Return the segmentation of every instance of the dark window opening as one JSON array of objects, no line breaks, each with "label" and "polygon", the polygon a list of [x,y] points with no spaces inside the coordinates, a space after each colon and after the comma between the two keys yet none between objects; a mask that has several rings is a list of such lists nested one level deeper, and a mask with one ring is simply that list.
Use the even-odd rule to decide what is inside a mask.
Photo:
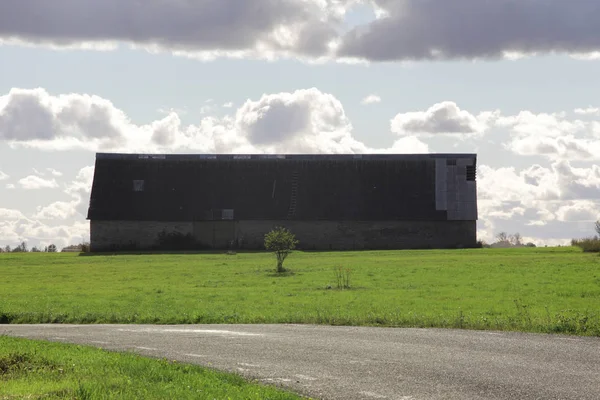
[{"label": "dark window opening", "polygon": [[447,166],[456,166],[457,164],[457,160],[455,159],[447,159]]},{"label": "dark window opening", "polygon": [[476,167],[474,166],[467,166],[466,169],[466,175],[467,181],[476,181]]}]

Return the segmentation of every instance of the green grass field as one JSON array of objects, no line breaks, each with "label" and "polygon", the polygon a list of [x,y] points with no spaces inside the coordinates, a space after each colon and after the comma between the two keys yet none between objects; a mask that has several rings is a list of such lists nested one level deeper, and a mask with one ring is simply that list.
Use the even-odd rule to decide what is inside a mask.
[{"label": "green grass field", "polygon": [[[113,255],[81,256],[75,254],[0,254],[0,322],[9,323],[299,323],[417,327],[444,327],[474,329],[511,330],[600,336],[600,256],[593,254],[584,254],[578,248],[484,249],[437,251],[334,252],[327,253],[294,252],[284,264],[293,272],[280,277],[274,273],[275,257],[268,253],[212,254]],[[337,265],[352,269],[351,290],[338,290],[334,274]]]},{"label": "green grass field", "polygon": [[0,399],[183,399],[253,399],[292,400],[300,397],[274,388],[248,382],[235,375],[217,372],[209,369],[162,360],[151,359],[127,353],[114,353],[88,347],[4,337],[0,336]]}]

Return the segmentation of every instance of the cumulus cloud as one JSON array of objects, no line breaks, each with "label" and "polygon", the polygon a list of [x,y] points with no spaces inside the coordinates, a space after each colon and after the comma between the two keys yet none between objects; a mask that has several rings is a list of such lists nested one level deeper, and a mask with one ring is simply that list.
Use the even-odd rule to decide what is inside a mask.
[{"label": "cumulus cloud", "polygon": [[403,135],[420,135],[424,134],[428,135],[445,134],[467,135],[480,134],[484,132],[488,126],[488,121],[494,117],[494,113],[487,112],[476,116],[464,110],[461,110],[455,102],[447,101],[434,105],[425,111],[401,113],[395,116],[391,122],[391,130],[396,133]]},{"label": "cumulus cloud", "polygon": [[[78,243],[89,240],[89,224],[85,221],[76,221],[69,224],[65,223],[61,223],[54,225],[49,225],[34,219],[27,218],[22,214],[12,219],[4,219],[0,217],[0,241],[12,245],[24,241],[33,245],[37,245],[42,247],[50,244],[54,244],[61,248],[70,244]],[[17,210],[11,210],[14,212],[19,213]]]},{"label": "cumulus cloud", "polygon": [[44,207],[38,207],[34,218],[39,219],[65,219],[74,216],[76,213],[76,202],[67,202],[59,201]]},{"label": "cumulus cloud", "polygon": [[41,177],[35,175],[31,175],[26,177],[19,180],[18,182],[20,186],[24,189],[31,190],[39,189],[56,188],[59,186],[55,179],[45,179]]},{"label": "cumulus cloud", "polygon": [[478,201],[482,237],[489,241],[494,240],[494,232],[513,231],[515,226],[519,227],[520,233],[530,238],[535,237],[542,240],[547,244],[564,244],[572,237],[581,237],[589,235],[593,225],[589,223],[598,219],[600,215],[600,168],[596,165],[586,168],[575,168],[567,161],[556,161],[548,168],[537,164],[521,170],[511,167],[493,168],[482,164],[478,170]]},{"label": "cumulus cloud", "polygon": [[0,181],[5,180],[7,180],[9,177],[10,176],[5,173],[1,171],[0,172]]},{"label": "cumulus cloud", "polygon": [[385,17],[376,19],[365,26],[359,26],[344,36],[339,47],[339,56],[381,61],[408,60],[471,59],[496,59],[518,54],[554,53],[583,54],[600,50],[600,26],[596,23],[600,18],[600,11],[596,2],[587,0],[556,1],[536,0],[498,0],[492,1],[470,0],[374,0],[378,8],[383,9]]},{"label": "cumulus cloud", "polygon": [[[124,112],[105,99],[85,94],[52,95],[42,89],[12,89],[8,95],[0,97],[0,141],[5,141],[13,147],[30,147],[49,150],[84,149],[90,151],[158,152],[191,151],[210,153],[256,152],[261,153],[359,153],[387,151],[370,148],[353,137],[351,124],[340,101],[330,94],[322,92],[315,88],[264,95],[259,100],[248,100],[233,113],[222,118],[207,116],[195,125],[184,125],[175,110],[160,119],[144,125],[134,124]],[[405,152],[422,152],[424,143],[408,140],[401,143]]]},{"label": "cumulus cloud", "polygon": [[94,167],[89,166],[81,169],[73,181],[66,183],[60,190],[71,199],[67,201],[57,201],[45,206],[38,206],[35,213],[27,216],[18,210],[0,208],[0,243],[15,244],[24,241],[37,246],[46,246],[53,243],[60,247],[89,240],[89,223],[85,221],[94,171]]},{"label": "cumulus cloud", "polygon": [[0,220],[9,221],[18,220],[26,217],[20,212],[20,211],[12,209],[0,208]]},{"label": "cumulus cloud", "polygon": [[567,202],[558,209],[556,213],[558,221],[575,222],[588,222],[592,223],[597,220],[600,213],[599,201],[581,200],[577,200],[575,201]]},{"label": "cumulus cloud", "polygon": [[353,138],[351,134],[352,127],[344,111],[342,104],[332,95],[323,93],[313,88],[306,90],[301,90],[291,93],[282,93],[271,95],[265,95],[257,101],[248,101],[236,112],[235,123],[236,129],[244,139],[268,152],[285,152],[291,150],[302,153],[361,153],[367,151],[367,147]]},{"label": "cumulus cloud", "polygon": [[595,131],[596,121],[586,122],[578,119],[572,120],[568,119],[565,113],[559,113],[549,114],[545,113],[535,114],[528,111],[524,111],[514,116],[502,116],[495,122],[498,126],[510,129],[511,139],[505,146],[514,153],[520,155],[532,156],[539,155],[554,159],[590,160],[600,158],[600,141],[596,136]]},{"label": "cumulus cloud", "polygon": [[574,113],[581,115],[589,115],[600,116],[600,108],[594,107],[588,107],[586,108],[578,108],[574,110]]},{"label": "cumulus cloud", "polygon": [[380,103],[382,99],[381,98],[381,97],[377,95],[371,94],[362,99],[361,103],[364,105],[368,105],[373,104]]},{"label": "cumulus cloud", "polygon": [[176,53],[195,54],[204,58],[212,58],[219,55],[238,56],[254,55],[266,57],[276,54],[290,54],[319,57],[328,53],[330,42],[336,38],[336,27],[342,20],[345,2],[322,0],[257,0],[249,1],[227,0],[176,1],[150,0],[142,2],[134,0],[82,0],[74,2],[70,0],[21,0],[0,2],[0,38],[10,39],[37,44],[50,44],[54,46],[75,46],[81,43],[104,44],[114,42],[130,43],[153,50],[167,49]]}]

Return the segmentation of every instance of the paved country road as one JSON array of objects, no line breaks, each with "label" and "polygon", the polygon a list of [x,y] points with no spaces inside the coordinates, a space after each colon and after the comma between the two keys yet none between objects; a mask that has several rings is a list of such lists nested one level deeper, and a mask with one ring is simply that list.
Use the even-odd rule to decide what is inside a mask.
[{"label": "paved country road", "polygon": [[281,386],[315,398],[332,399],[392,399],[415,400],[438,399],[585,399],[600,400],[600,339],[527,334],[427,329],[404,329],[291,325],[195,325],[173,326],[127,325],[0,325],[0,334],[91,345],[113,350],[127,350],[154,357],[161,357],[218,368]]}]

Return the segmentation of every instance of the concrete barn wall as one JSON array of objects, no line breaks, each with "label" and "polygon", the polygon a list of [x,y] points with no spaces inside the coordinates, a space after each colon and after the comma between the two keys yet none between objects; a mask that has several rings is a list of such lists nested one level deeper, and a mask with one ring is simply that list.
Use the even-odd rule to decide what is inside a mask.
[{"label": "concrete barn wall", "polygon": [[149,249],[157,243],[158,235],[162,231],[186,234],[191,233],[203,246],[219,249],[233,248],[252,249],[263,249],[264,234],[277,226],[284,226],[297,235],[301,249],[312,250],[388,249],[473,247],[476,243],[476,221],[350,221],[346,222],[332,221],[246,221],[161,222],[141,221],[91,221],[91,241],[92,251],[102,251],[132,248]]},{"label": "concrete barn wall", "polygon": [[90,225],[91,247],[91,252],[112,250],[131,249],[149,249],[156,244],[159,234],[163,231],[168,232],[177,232],[185,235],[193,233],[193,223],[189,222],[164,222],[142,221],[97,221],[91,220]]}]

